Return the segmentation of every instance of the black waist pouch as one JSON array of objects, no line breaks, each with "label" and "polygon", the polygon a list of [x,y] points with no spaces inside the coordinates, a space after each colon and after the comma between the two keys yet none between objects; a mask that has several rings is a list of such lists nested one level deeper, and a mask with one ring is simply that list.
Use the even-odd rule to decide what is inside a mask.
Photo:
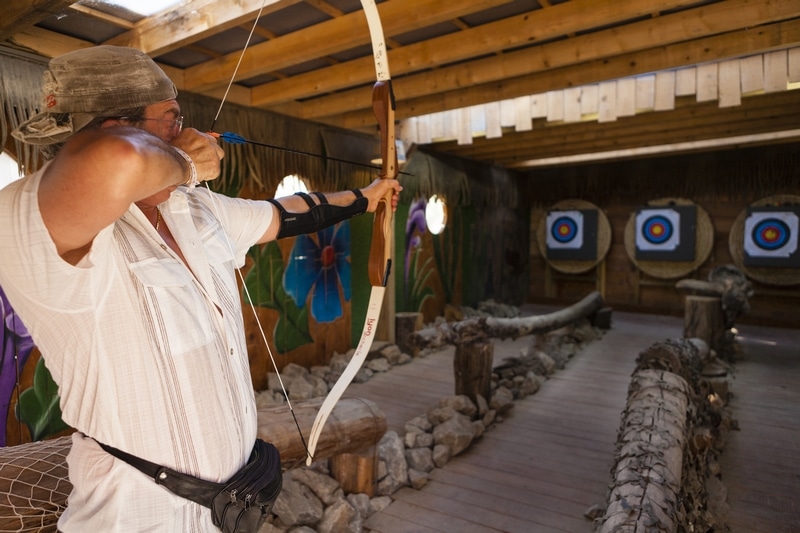
[{"label": "black waist pouch", "polygon": [[225,533],[256,533],[267,517],[282,488],[282,475],[279,451],[270,443],[257,439],[247,464],[226,482],[218,483],[203,480],[159,465],[98,442],[104,450],[138,469],[175,494],[211,509],[213,523]]}]

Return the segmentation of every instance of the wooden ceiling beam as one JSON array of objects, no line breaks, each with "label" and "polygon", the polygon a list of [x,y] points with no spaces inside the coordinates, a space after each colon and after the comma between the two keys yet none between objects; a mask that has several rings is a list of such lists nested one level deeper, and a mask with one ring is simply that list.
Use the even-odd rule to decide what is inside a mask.
[{"label": "wooden ceiling beam", "polygon": [[194,0],[163,13],[148,17],[135,25],[133,29],[107,41],[103,44],[134,47],[154,56],[158,56],[209,36],[244,23],[253,21],[263,5],[262,17],[303,0]]},{"label": "wooden ceiling beam", "polygon": [[[592,84],[611,79],[617,79],[757,53],[795,46],[800,42],[800,18],[790,21],[760,26],[730,33],[601,59],[489,83],[479,84],[411,99],[398,98],[397,119],[472,106],[484,103],[565,88]],[[366,127],[375,121],[370,111],[361,104],[359,110],[326,117],[313,117],[324,122],[354,129]],[[307,113],[302,113],[303,118],[310,118]],[[353,96],[353,102],[362,101]]]},{"label": "wooden ceiling beam", "polygon": [[[450,67],[439,67],[446,65],[529,44],[632,19],[648,14],[650,10],[642,6],[641,0],[628,0],[609,3],[599,3],[594,0],[575,0],[563,4],[529,12],[388,51],[393,78],[434,68],[435,72],[413,76],[414,80],[428,80],[422,89],[428,92],[437,87],[452,88],[475,82],[468,79],[474,70],[463,63]],[[318,70],[260,86],[253,91],[253,105],[265,108],[290,101],[305,98],[371,82],[375,79],[372,57],[364,57],[322,70]],[[346,91],[308,104],[304,110],[304,118],[315,118],[357,108],[364,103],[362,91]],[[506,54],[479,61],[487,69],[491,69],[495,78],[503,73],[502,61]],[[663,8],[681,7],[689,2],[682,0],[660,0],[654,3]],[[398,87],[412,87],[415,83],[399,78],[395,84],[395,93],[398,98],[407,98],[398,92]],[[643,31],[641,40],[646,42],[647,34]],[[496,60],[502,64],[491,67]],[[409,89],[409,98],[414,89]]]},{"label": "wooden ceiling beam", "polygon": [[[800,124],[800,91],[791,91],[799,94],[792,95],[784,94],[778,99],[775,94],[762,99],[763,103],[753,103],[737,108],[719,109],[710,104],[696,104],[684,112],[661,112],[657,114],[645,114],[620,120],[618,124],[584,123],[580,125],[551,124],[545,127],[540,126],[536,135],[518,134],[513,133],[505,137],[505,142],[488,144],[476,143],[471,150],[470,145],[456,146],[452,143],[435,147],[439,150],[463,157],[480,160],[492,159],[496,164],[505,166],[524,161],[599,152],[656,146],[679,143],[766,133],[794,129]],[[690,112],[705,109],[701,114]]]},{"label": "wooden ceiling beam", "polygon": [[31,51],[32,52],[47,58],[51,58],[56,57],[68,52],[80,49],[89,48],[95,45],[90,42],[47,30],[34,26],[30,26],[14,34],[8,41],[13,44]]},{"label": "wooden ceiling beam", "polygon": [[565,144],[597,143],[626,136],[651,138],[674,128],[696,129],[710,125],[716,128],[733,120],[750,123],[762,120],[767,117],[771,120],[776,115],[795,115],[800,113],[800,90],[752,96],[744,99],[741,106],[729,108],[719,108],[716,102],[696,103],[693,98],[682,99],[673,111],[650,111],[608,122],[586,121],[573,123],[557,122],[548,122],[544,119],[536,119],[531,130],[524,132],[508,131],[500,138],[491,139],[476,137],[471,144],[459,145],[454,141],[434,143],[434,147],[440,147],[449,153],[482,159],[490,154],[509,152],[523,149],[536,150],[546,153]]},{"label": "wooden ceiling beam", "polygon": [[50,16],[61,12],[76,0],[4,0],[0,12],[0,41],[4,41],[25,28],[33,25]]},{"label": "wooden ceiling beam", "polygon": [[780,119],[781,128],[776,128],[762,124],[758,127],[753,126],[749,127],[735,122],[730,122],[727,128],[707,129],[700,131],[688,129],[682,129],[662,135],[649,141],[635,137],[628,140],[621,139],[613,143],[601,143],[585,146],[579,149],[570,145],[568,149],[558,149],[545,153],[537,152],[532,154],[520,152],[511,157],[496,157],[492,159],[493,164],[508,167],[517,167],[526,162],[562,157],[580,156],[586,154],[594,154],[616,152],[628,150],[644,150],[650,148],[682,144],[687,145],[687,149],[706,141],[714,141],[767,134],[792,130],[797,131],[797,126],[800,115]]},{"label": "wooden ceiling beam", "polygon": [[[238,79],[245,79],[306,62],[324,55],[329,55],[370,43],[369,30],[362,11],[358,10],[280,37],[273,40],[250,46],[239,68]],[[481,10],[504,3],[508,0],[415,0],[414,9],[410,12],[406,3],[398,1],[380,3],[378,7],[386,37],[449,20],[456,16]],[[185,79],[189,90],[199,92],[227,83],[240,57],[240,51],[186,69]],[[371,55],[367,59],[374,79],[374,69]]]}]

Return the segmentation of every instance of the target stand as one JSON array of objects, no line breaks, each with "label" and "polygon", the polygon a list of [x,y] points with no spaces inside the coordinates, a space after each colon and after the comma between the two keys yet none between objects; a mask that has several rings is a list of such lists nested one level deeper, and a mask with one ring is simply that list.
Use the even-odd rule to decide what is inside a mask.
[{"label": "target stand", "polygon": [[731,228],[729,236],[729,250],[734,263],[751,279],[767,285],[788,286],[800,284],[800,195],[776,195],[754,202],[738,215]]},{"label": "target stand", "polygon": [[597,291],[605,298],[605,258],[611,245],[611,228],[607,217],[595,204],[577,199],[559,201],[547,210],[539,224],[536,232],[537,244],[540,252],[546,263],[545,272],[545,296],[549,298],[557,298],[556,281],[593,283]]},{"label": "target stand", "polygon": [[[630,260],[634,263],[640,273],[637,280],[637,301],[639,301],[639,285],[673,286],[673,283],[665,281],[685,277],[699,268],[710,256],[713,246],[713,227],[708,213],[701,207],[686,199],[678,198],[665,198],[649,201],[646,206],[631,214],[625,228],[625,248]],[[641,272],[655,280],[642,278]]]}]

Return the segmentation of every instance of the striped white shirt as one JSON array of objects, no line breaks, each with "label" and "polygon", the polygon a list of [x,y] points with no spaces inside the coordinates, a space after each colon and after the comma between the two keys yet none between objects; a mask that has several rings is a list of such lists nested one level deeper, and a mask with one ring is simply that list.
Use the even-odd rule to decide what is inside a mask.
[{"label": "striped white shirt", "polygon": [[75,267],[60,259],[39,212],[37,193],[43,169],[0,190],[0,284],[32,336],[59,387],[64,422],[77,429],[68,461],[73,492],[58,527],[62,532],[214,531],[208,510],[177,497],[136,470],[106,454],[88,436],[151,461],[213,481],[226,480],[246,462],[256,437],[257,420],[245,341],[240,298],[234,268],[243,265],[246,252],[266,231],[273,212],[270,203],[227,198],[200,188],[190,191],[181,188],[159,207],[190,268],[175,255],[136,206],[96,236],[89,254]]}]

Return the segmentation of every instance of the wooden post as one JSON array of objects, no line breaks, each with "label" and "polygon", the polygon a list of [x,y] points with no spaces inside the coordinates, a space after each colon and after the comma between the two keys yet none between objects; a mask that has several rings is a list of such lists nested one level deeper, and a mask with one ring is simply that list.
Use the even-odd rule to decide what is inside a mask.
[{"label": "wooden post", "polygon": [[456,347],[454,359],[455,389],[455,395],[467,395],[472,401],[477,403],[477,396],[480,395],[488,401],[491,397],[491,378],[493,359],[493,344],[487,340],[479,340],[474,342],[464,343],[459,343]]},{"label": "wooden post", "polygon": [[714,297],[688,295],[685,300],[684,333],[684,338],[698,338],[704,340],[710,348],[718,352],[723,346],[725,328],[724,323],[724,316],[720,298]]},{"label": "wooden post", "polygon": [[345,493],[364,493],[371,497],[375,495],[377,464],[377,455],[375,445],[356,453],[346,453],[333,456],[329,461],[331,476],[337,480]]},{"label": "wooden post", "polygon": [[400,312],[396,314],[396,343],[398,347],[402,352],[410,355],[413,357],[417,357],[419,353],[419,348],[412,344],[409,339],[411,334],[421,329],[423,325],[423,317],[422,313],[416,312]]}]

